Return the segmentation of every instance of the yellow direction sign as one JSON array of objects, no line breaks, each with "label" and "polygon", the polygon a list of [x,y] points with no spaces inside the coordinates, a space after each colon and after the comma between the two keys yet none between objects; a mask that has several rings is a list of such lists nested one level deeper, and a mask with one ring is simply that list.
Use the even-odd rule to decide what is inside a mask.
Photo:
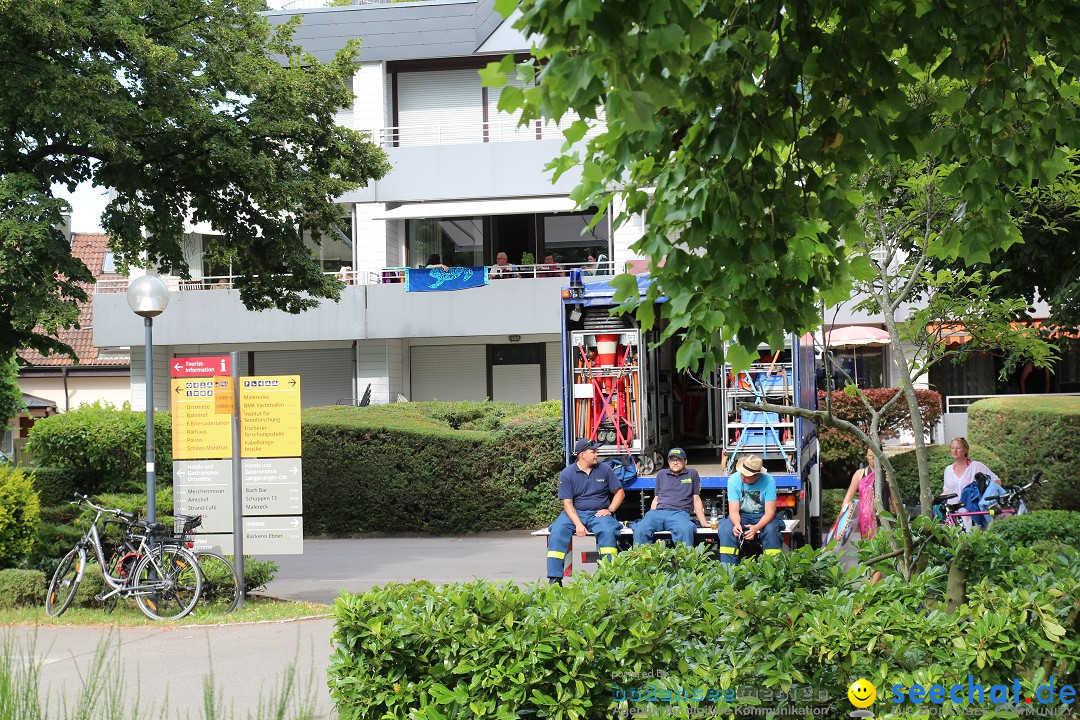
[{"label": "yellow direction sign", "polygon": [[301,399],[300,394],[300,376],[256,376],[240,378],[241,455],[246,458],[301,457],[300,424]]},{"label": "yellow direction sign", "polygon": [[233,378],[225,376],[214,376],[215,385],[214,396],[215,412],[219,414],[227,414],[231,415],[234,411],[234,397]]},{"label": "yellow direction sign", "polygon": [[230,416],[215,414],[215,381],[211,378],[199,379],[172,379],[170,394],[172,401],[172,434],[173,458],[177,460],[202,459],[222,459],[232,457],[232,441],[231,420]]}]

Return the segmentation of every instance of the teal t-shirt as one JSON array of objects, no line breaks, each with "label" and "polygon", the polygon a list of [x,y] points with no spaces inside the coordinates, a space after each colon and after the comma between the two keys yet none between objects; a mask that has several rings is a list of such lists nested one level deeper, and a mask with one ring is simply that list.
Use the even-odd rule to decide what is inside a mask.
[{"label": "teal t-shirt", "polygon": [[740,507],[740,513],[764,513],[766,501],[775,501],[777,496],[775,479],[769,473],[761,473],[754,483],[744,483],[742,474],[737,472],[728,477],[727,484],[727,494],[729,502],[738,502]]}]

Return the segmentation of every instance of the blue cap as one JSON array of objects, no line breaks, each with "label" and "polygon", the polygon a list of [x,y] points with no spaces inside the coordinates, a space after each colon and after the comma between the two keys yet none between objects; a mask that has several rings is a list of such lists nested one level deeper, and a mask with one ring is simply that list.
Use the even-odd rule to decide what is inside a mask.
[{"label": "blue cap", "polygon": [[686,452],[681,448],[675,447],[668,451],[667,457],[670,458],[674,457],[685,460],[686,458]]},{"label": "blue cap", "polygon": [[601,448],[600,444],[593,442],[587,438],[583,438],[576,441],[573,451],[573,455],[577,455],[587,450]]}]

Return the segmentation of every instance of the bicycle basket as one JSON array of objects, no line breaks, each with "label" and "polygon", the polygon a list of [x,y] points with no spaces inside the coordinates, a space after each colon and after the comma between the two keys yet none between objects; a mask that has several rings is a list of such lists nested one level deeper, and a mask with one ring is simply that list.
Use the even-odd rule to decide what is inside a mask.
[{"label": "bicycle basket", "polygon": [[190,548],[193,543],[193,537],[196,529],[202,525],[202,515],[195,516],[177,515],[174,518],[173,538],[182,542],[188,543]]}]

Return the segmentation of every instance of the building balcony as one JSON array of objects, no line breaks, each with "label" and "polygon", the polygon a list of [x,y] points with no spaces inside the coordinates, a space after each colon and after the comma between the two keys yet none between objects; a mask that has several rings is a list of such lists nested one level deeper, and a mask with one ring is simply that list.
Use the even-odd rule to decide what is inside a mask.
[{"label": "building balcony", "polygon": [[[400,280],[402,268],[383,268],[338,274],[346,283],[339,302],[323,301],[317,307],[295,315],[276,310],[255,312],[245,309],[231,277],[184,281],[169,277],[163,278],[172,290],[169,307],[154,322],[155,345],[190,345],[482,336],[505,334],[529,335],[559,332],[560,288],[567,283],[567,277],[536,277],[544,271],[534,266],[519,267],[524,277],[494,280],[484,287],[448,292],[407,292]],[[127,280],[98,282],[94,296],[94,345],[101,347],[140,346],[144,341],[143,322],[131,312],[126,299]]]}]

